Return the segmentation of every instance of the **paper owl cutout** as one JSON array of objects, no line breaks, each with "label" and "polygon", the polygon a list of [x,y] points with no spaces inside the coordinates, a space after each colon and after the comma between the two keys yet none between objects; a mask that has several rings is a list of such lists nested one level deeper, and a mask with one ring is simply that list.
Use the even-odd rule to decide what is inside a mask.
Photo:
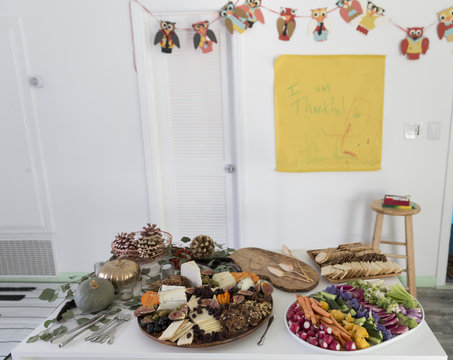
[{"label": "paper owl cutout", "polygon": [[453,7],[444,10],[438,13],[439,23],[437,27],[437,32],[440,40],[441,39],[445,37],[449,42],[453,41]]},{"label": "paper owl cutout", "polygon": [[241,33],[243,33],[249,26],[247,19],[247,14],[241,9],[234,6],[233,2],[230,1],[221,9],[219,13],[221,17],[225,19],[225,24],[228,30],[232,35],[234,31]]},{"label": "paper owl cutout", "polygon": [[308,30],[309,35],[313,34],[316,41],[322,41],[327,40],[328,33],[332,31],[331,23],[327,17],[327,8],[320,8],[318,9],[312,10],[312,19],[309,23]]},{"label": "paper owl cutout", "polygon": [[365,15],[360,19],[360,23],[357,27],[357,30],[365,35],[367,35],[369,31],[373,29],[378,25],[386,21],[388,19],[384,15],[385,10],[382,8],[377,6],[370,1],[368,1]]},{"label": "paper owl cutout", "polygon": [[286,8],[281,8],[280,13],[281,17],[277,21],[277,28],[279,35],[279,39],[283,41],[289,41],[291,37],[294,32],[296,25],[295,19],[296,13],[296,9]]},{"label": "paper owl cutout", "polygon": [[417,60],[420,58],[420,54],[424,54],[428,51],[429,45],[429,39],[423,35],[424,31],[424,27],[415,27],[407,29],[407,36],[401,43],[401,51],[403,55],[407,55],[408,59],[413,60]]},{"label": "paper owl cutout", "polygon": [[154,45],[160,44],[163,53],[172,53],[172,51],[175,46],[179,48],[180,46],[179,38],[175,32],[175,23],[167,21],[160,21],[160,30],[156,34],[154,40]]},{"label": "paper owl cutout", "polygon": [[192,28],[194,29],[195,33],[193,38],[194,44],[195,49],[200,48],[203,53],[207,53],[211,52],[213,47],[213,43],[217,43],[216,37],[213,31],[209,29],[209,21],[206,20],[192,24]]},{"label": "paper owl cutout", "polygon": [[249,28],[252,28],[254,24],[258,21],[264,24],[264,17],[262,12],[260,8],[261,6],[261,0],[246,0],[246,3],[238,7],[238,8],[242,10],[246,13],[247,16],[247,20]]},{"label": "paper owl cutout", "polygon": [[361,5],[359,1],[357,0],[338,0],[336,4],[340,9],[339,11],[340,15],[343,19],[345,22],[349,23],[363,14],[363,10]]}]

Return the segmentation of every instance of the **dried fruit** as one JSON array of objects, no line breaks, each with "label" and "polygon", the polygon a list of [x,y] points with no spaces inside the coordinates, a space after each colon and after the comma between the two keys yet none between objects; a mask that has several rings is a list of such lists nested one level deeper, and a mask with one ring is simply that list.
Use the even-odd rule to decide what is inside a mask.
[{"label": "dried fruit", "polygon": [[168,316],[169,319],[173,321],[180,320],[181,320],[185,319],[186,315],[185,313],[179,310],[173,310]]}]

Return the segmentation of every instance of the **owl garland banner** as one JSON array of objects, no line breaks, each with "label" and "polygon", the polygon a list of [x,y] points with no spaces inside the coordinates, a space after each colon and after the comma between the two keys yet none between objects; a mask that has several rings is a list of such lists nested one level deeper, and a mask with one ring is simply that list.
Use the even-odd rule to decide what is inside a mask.
[{"label": "owl garland banner", "polygon": [[453,41],[453,6],[449,8],[441,11],[438,14],[439,23],[437,29],[438,35],[440,40],[441,39],[446,38],[449,42]]},{"label": "owl garland banner", "polygon": [[428,50],[429,46],[429,39],[423,35],[424,31],[424,27],[414,27],[410,28],[407,28],[406,33],[407,33],[407,37],[401,41],[401,51],[403,55],[407,55],[408,60],[418,60],[421,54],[425,55]]},{"label": "owl garland banner", "polygon": [[[139,5],[159,23],[159,29],[154,38],[153,45],[159,45],[162,53],[171,54],[175,47],[180,49],[180,40],[175,30],[194,31],[193,42],[195,50],[200,49],[202,54],[207,54],[213,51],[213,44],[218,42],[215,33],[209,28],[211,24],[222,18],[227,29],[231,34],[237,33],[241,34],[250,29],[257,23],[265,24],[263,9],[280,16],[277,19],[277,30],[278,40],[289,41],[294,33],[296,26],[296,18],[305,18],[310,19],[308,26],[308,33],[315,41],[320,42],[327,40],[328,34],[333,32],[328,15],[331,12],[338,10],[340,16],[345,22],[350,24],[360,33],[366,35],[378,26],[390,20],[395,26],[405,32],[406,36],[400,43],[400,52],[410,60],[417,60],[428,51],[430,40],[424,35],[429,28],[434,25],[404,28],[393,21],[386,13],[385,9],[368,0],[335,0],[336,7],[329,10],[325,7],[312,9],[310,15],[296,15],[297,9],[284,7],[277,11],[268,8],[262,5],[262,0],[245,0],[244,4],[238,5],[239,1],[230,1],[220,9],[217,17],[211,21],[205,20],[192,24],[192,28],[177,28],[175,22],[160,20],[138,0],[129,0],[129,10],[132,40],[134,39],[131,10],[131,4],[135,3]],[[437,33],[440,40],[444,38],[449,42],[453,42],[453,6],[438,12]],[[135,50],[133,49],[134,69],[135,67]]]}]

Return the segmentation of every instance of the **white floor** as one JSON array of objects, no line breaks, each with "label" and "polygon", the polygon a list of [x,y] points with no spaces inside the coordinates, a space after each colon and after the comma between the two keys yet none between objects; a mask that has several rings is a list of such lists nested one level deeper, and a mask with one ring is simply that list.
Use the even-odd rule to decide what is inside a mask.
[{"label": "white floor", "polygon": [[[54,302],[50,303],[39,299],[39,296],[44,288],[50,288],[56,289],[59,285],[55,283],[14,283],[0,282],[0,295],[25,295],[24,299],[17,301],[8,301],[0,300],[0,360],[6,359],[16,345],[30,334],[33,329],[52,313],[56,306],[60,303],[61,299],[58,299]],[[7,287],[11,288],[22,287],[35,287],[36,289],[32,291],[1,291]]]}]

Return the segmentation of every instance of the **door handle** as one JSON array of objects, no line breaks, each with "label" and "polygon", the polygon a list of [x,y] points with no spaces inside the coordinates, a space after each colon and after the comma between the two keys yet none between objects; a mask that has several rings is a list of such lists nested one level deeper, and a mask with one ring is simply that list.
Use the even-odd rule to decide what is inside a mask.
[{"label": "door handle", "polygon": [[228,164],[224,166],[224,169],[226,173],[230,173],[230,174],[235,172],[235,166],[232,164]]}]

